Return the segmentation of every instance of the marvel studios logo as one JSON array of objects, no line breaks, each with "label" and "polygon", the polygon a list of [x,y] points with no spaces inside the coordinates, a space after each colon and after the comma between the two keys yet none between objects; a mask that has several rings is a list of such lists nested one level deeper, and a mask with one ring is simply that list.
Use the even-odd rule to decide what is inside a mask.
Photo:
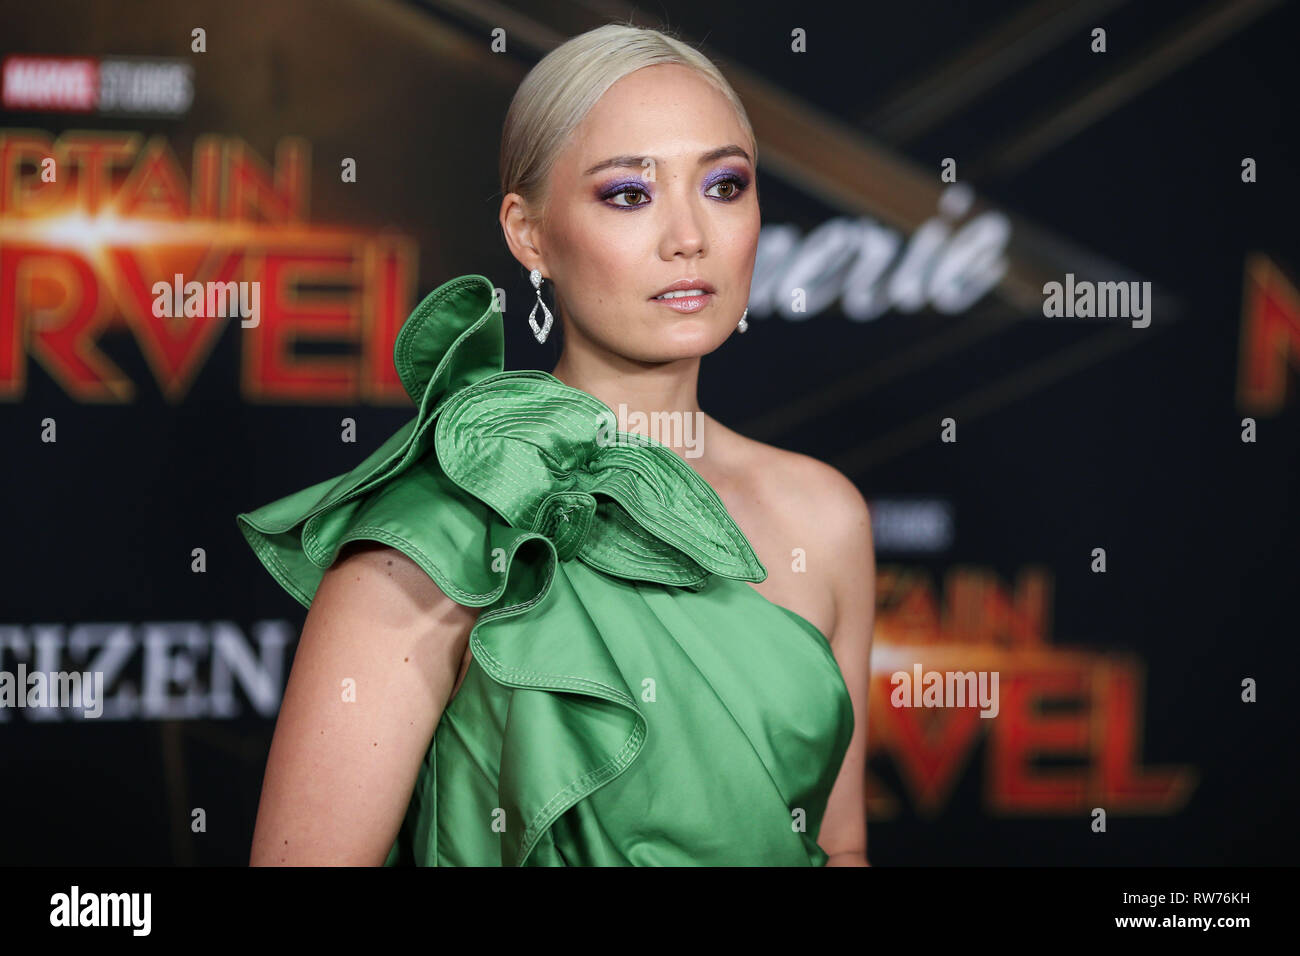
[{"label": "marvel studios logo", "polygon": [[7,110],[74,112],[124,116],[179,116],[187,112],[193,100],[193,68],[187,61],[164,58],[146,58],[46,56],[11,55],[4,59],[0,74],[0,105]]}]

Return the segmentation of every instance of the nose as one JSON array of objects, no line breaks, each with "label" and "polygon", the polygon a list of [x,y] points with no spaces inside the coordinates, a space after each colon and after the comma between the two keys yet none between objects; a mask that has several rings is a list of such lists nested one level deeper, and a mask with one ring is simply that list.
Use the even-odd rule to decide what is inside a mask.
[{"label": "nose", "polygon": [[661,241],[661,257],[667,262],[679,256],[692,258],[705,254],[708,246],[706,222],[702,204],[707,200],[691,195],[689,184],[684,180],[672,184],[672,188],[661,189],[660,205],[663,217],[663,235]]}]

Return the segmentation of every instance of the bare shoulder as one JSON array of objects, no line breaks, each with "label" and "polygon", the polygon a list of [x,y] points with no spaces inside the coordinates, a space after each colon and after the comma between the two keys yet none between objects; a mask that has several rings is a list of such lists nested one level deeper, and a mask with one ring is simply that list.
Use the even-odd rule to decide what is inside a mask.
[{"label": "bare shoulder", "polygon": [[867,502],[853,481],[836,468],[814,457],[751,439],[733,432],[739,454],[744,458],[744,471],[751,476],[763,497],[780,505],[785,512],[798,520],[811,533],[828,544],[841,546],[860,541],[865,533],[869,542],[870,516]]},{"label": "bare shoulder", "polygon": [[860,596],[873,587],[875,569],[869,505],[855,483],[835,467],[811,456],[750,439],[733,432],[728,437],[734,447],[733,459],[752,491],[744,495],[780,524],[785,540],[801,542],[810,566],[829,569],[825,579],[834,597],[834,605],[840,609],[859,603]]},{"label": "bare shoulder", "polygon": [[477,610],[463,607],[448,597],[416,562],[401,550],[375,541],[364,540],[347,543],[323,577],[312,606],[326,612],[361,612],[377,624],[399,625],[414,616],[427,621],[430,614],[440,617],[474,617]]}]

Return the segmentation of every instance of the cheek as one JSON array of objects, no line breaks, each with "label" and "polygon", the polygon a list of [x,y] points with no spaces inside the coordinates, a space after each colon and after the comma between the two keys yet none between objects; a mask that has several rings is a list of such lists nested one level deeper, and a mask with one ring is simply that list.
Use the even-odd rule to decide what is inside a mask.
[{"label": "cheek", "polygon": [[648,246],[644,228],[638,229],[631,223],[619,223],[624,214],[613,214],[574,217],[566,226],[564,256],[567,274],[579,281],[578,288],[591,290],[590,295],[598,297],[598,301],[607,303],[620,296],[620,290],[636,289],[645,283],[636,281],[639,272],[644,281],[644,268],[654,249]]},{"label": "cheek", "polygon": [[620,264],[634,261],[634,255],[644,241],[630,223],[619,222],[621,215],[598,209],[594,203],[585,205],[578,212],[565,218],[555,233],[553,247],[560,251],[567,272],[576,276],[603,275]]},{"label": "cheek", "polygon": [[756,202],[750,208],[747,215],[742,223],[737,223],[733,231],[742,254],[751,256],[756,252],[761,228],[761,217]]},{"label": "cheek", "polygon": [[619,298],[626,290],[639,288],[637,282],[627,283],[628,275],[638,260],[634,251],[629,248],[627,237],[611,233],[602,217],[577,214],[553,221],[549,230],[550,258],[557,273],[564,276],[570,320],[580,322],[588,334],[603,340],[614,334],[626,303]]},{"label": "cheek", "polygon": [[756,209],[751,215],[743,217],[733,217],[716,234],[714,247],[715,257],[719,264],[725,263],[726,268],[738,281],[748,277],[752,280],[752,272],[758,248],[761,223]]}]

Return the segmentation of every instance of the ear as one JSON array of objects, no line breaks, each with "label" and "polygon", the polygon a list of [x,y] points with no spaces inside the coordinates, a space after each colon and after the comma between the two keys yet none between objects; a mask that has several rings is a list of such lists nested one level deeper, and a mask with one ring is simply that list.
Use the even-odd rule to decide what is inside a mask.
[{"label": "ear", "polygon": [[537,220],[530,217],[527,202],[517,193],[509,193],[503,198],[499,214],[499,220],[507,246],[514,257],[529,271],[537,269],[547,276],[548,270],[541,249],[541,237]]}]

